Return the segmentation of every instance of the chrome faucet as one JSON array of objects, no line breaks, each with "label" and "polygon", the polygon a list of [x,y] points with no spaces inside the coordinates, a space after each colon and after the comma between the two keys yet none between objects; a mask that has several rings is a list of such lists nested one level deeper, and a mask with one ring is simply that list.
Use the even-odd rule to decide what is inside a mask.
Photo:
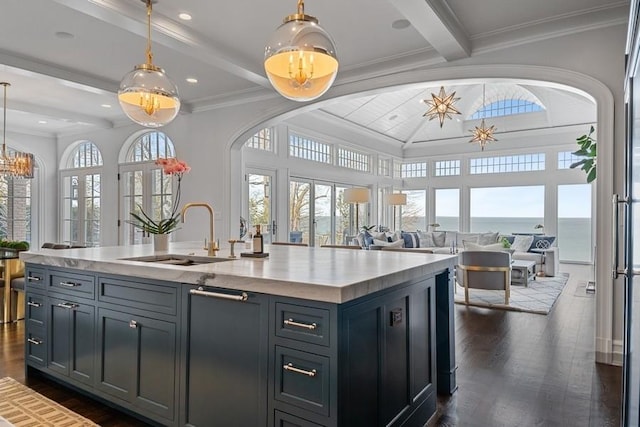
[{"label": "chrome faucet", "polygon": [[181,211],[181,220],[183,224],[185,221],[185,214],[188,209],[192,207],[202,207],[206,208],[209,212],[210,219],[209,226],[209,240],[207,244],[207,256],[216,256],[216,253],[219,249],[215,241],[214,236],[214,211],[211,205],[207,203],[201,202],[193,202],[191,203],[186,203],[183,207]]}]

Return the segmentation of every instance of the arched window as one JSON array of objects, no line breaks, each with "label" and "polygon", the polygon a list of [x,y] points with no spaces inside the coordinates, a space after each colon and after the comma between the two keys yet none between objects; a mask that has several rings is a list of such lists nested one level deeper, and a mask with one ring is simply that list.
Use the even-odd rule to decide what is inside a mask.
[{"label": "arched window", "polygon": [[[24,241],[31,242],[32,238],[32,204],[31,193],[32,179],[12,178],[4,175],[0,175],[0,239]],[[7,153],[11,156],[15,155],[15,150],[7,147]]]},{"label": "arched window", "polygon": [[545,107],[538,97],[528,88],[519,84],[507,83],[500,84],[488,84],[479,89],[477,100],[471,105],[470,109],[473,113],[466,118],[470,119],[480,119],[544,111]]},{"label": "arched window", "polygon": [[174,145],[168,136],[162,132],[154,130],[141,134],[131,141],[129,147],[125,147],[126,155],[119,167],[120,188],[122,196],[120,213],[121,219],[120,223],[122,232],[121,239],[124,244],[139,244],[144,242],[145,237],[140,229],[133,226],[130,222],[132,211],[140,216],[142,210],[154,220],[159,220],[169,217],[173,203],[174,181],[172,176],[163,174],[161,167],[155,164],[156,159],[175,157]]},{"label": "arched window", "polygon": [[470,118],[476,119],[505,116],[510,115],[521,114],[533,112],[543,111],[542,107],[536,103],[530,101],[519,99],[501,99],[503,100],[496,101],[486,105],[477,110]]},{"label": "arched window", "polygon": [[72,245],[93,246],[99,246],[101,239],[101,181],[103,160],[101,153],[97,146],[90,141],[82,141],[75,146],[69,156],[64,169],[60,170],[62,190],[61,213],[60,217],[62,221],[60,240]]}]

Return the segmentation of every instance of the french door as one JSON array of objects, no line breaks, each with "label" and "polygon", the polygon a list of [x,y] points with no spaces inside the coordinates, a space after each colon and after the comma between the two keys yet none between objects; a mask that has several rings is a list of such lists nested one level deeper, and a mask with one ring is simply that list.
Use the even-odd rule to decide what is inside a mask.
[{"label": "french door", "polygon": [[270,243],[273,241],[277,231],[276,216],[275,210],[277,203],[275,203],[276,198],[275,189],[276,180],[274,171],[255,169],[247,169],[246,179],[248,199],[248,213],[249,231],[254,234],[256,225],[260,225],[264,243]]}]

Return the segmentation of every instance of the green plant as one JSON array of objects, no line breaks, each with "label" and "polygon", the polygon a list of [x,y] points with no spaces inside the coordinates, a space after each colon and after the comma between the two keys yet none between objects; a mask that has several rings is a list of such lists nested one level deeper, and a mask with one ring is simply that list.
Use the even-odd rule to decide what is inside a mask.
[{"label": "green plant", "polygon": [[511,243],[510,242],[507,238],[508,237],[502,237],[501,242],[504,248],[509,249],[511,247]]},{"label": "green plant", "polygon": [[584,158],[570,165],[572,169],[580,166],[582,170],[584,170],[587,175],[587,183],[590,183],[596,179],[597,150],[596,145],[596,141],[592,136],[595,130],[591,125],[589,133],[581,136],[576,139],[577,143],[581,148],[571,154]]},{"label": "green plant", "polygon": [[20,251],[24,250],[28,250],[30,246],[29,242],[25,241],[0,240],[0,247],[5,248],[9,248],[14,249]]},{"label": "green plant", "polygon": [[375,228],[375,225],[370,226],[362,225],[361,227],[361,231],[368,231],[366,232],[373,230],[371,229]]}]

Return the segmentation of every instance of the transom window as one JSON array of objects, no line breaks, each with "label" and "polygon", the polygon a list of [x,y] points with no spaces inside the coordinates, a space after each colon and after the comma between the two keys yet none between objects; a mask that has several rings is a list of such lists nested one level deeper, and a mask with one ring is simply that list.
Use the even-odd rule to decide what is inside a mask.
[{"label": "transom window", "polygon": [[271,128],[264,128],[259,131],[255,134],[245,143],[245,147],[266,151],[273,151],[272,137],[273,133]]},{"label": "transom window", "polygon": [[289,139],[289,156],[313,161],[330,164],[332,163],[331,146],[327,144],[321,143],[311,139],[294,134],[290,134]]},{"label": "transom window", "polygon": [[370,155],[342,147],[338,147],[338,166],[352,169],[363,172],[370,172]]},{"label": "transom window", "polygon": [[569,169],[572,164],[581,160],[581,157],[575,156],[571,151],[564,152],[558,152],[558,169]]},{"label": "transom window", "polygon": [[438,161],[434,162],[434,174],[436,177],[441,176],[453,176],[460,175],[461,170],[460,169],[460,160],[446,160],[444,161]]},{"label": "transom window", "polygon": [[537,153],[533,154],[528,154],[508,156],[493,157],[475,158],[470,159],[470,174],[481,174],[504,173],[535,171],[540,171],[545,169],[545,157],[544,153]]},{"label": "transom window", "polygon": [[126,161],[132,163],[139,162],[154,161],[160,158],[168,158],[175,157],[174,145],[165,133],[157,131],[151,131],[143,134],[133,142],[126,156]]},{"label": "transom window", "polygon": [[391,175],[390,159],[380,158],[378,158],[378,175],[383,176],[387,176],[387,177]]},{"label": "transom window", "polygon": [[69,160],[67,168],[76,168],[95,167],[102,166],[103,164],[101,153],[97,146],[92,141],[85,141],[77,146]]},{"label": "transom window", "polygon": [[400,178],[410,178],[427,177],[427,162],[414,162],[412,163],[405,163],[401,164],[400,171]]}]

